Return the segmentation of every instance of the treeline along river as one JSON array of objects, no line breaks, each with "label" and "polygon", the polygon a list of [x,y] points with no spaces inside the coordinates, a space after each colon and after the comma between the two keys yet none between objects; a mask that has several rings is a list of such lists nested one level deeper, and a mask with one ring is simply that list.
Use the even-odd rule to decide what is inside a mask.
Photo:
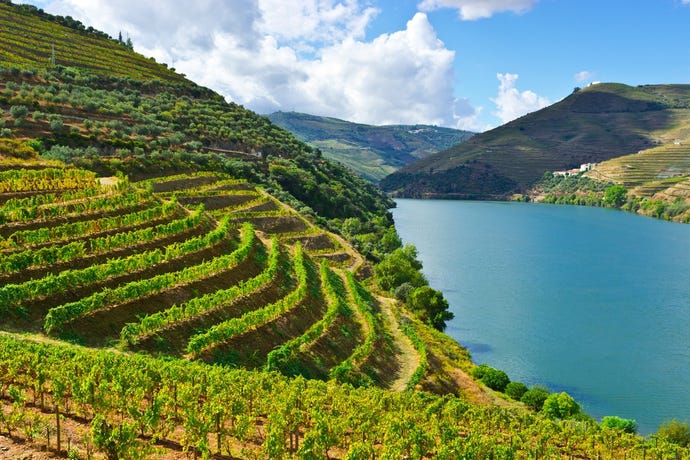
[{"label": "treeline along river", "polygon": [[404,243],[415,244],[431,285],[444,293],[455,315],[446,332],[469,349],[476,363],[486,363],[507,372],[512,379],[530,384],[544,384],[553,391],[566,391],[581,403],[584,410],[598,419],[607,414],[636,419],[643,435],[655,431],[662,421],[674,418],[690,422],[690,225],[671,223],[601,208],[498,202],[419,200],[398,200],[393,212],[396,227]]}]

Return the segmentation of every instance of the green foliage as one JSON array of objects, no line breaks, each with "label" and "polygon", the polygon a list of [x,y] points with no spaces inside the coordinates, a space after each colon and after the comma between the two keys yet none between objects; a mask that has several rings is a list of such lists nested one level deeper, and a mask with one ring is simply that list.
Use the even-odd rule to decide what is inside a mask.
[{"label": "green foliage", "polygon": [[541,411],[548,417],[554,419],[566,419],[575,416],[581,412],[581,407],[571,396],[564,392],[552,393],[545,399]]},{"label": "green foliage", "polygon": [[672,420],[664,422],[659,428],[656,434],[658,438],[682,447],[690,446],[690,424],[687,422],[682,422],[676,419],[672,419]]},{"label": "green foliage", "polygon": [[421,263],[417,259],[417,253],[416,249],[413,245],[407,244],[403,248],[399,248],[389,254],[379,263],[374,268],[378,285],[383,289],[387,291],[391,291],[404,283],[409,283],[416,287],[424,286],[428,283],[420,271],[422,267]]},{"label": "green foliage", "polygon": [[604,202],[606,206],[619,208],[626,202],[627,196],[627,189],[622,185],[617,184],[609,187],[605,189],[604,196]]},{"label": "green foliage", "polygon": [[454,314],[448,310],[449,306],[442,293],[439,291],[427,286],[422,286],[415,289],[409,296],[407,300],[407,304],[410,309],[417,314],[421,320],[436,329],[441,331],[445,330],[446,325],[446,321],[454,318]]},{"label": "green foliage", "polygon": [[122,423],[118,426],[112,426],[103,415],[97,414],[91,422],[91,435],[95,448],[105,454],[108,460],[116,460],[124,458],[133,459],[144,457],[140,444],[137,438],[136,426],[131,423]]},{"label": "green foliage", "polygon": [[481,378],[481,381],[490,388],[497,391],[501,392],[505,391],[506,386],[510,383],[510,379],[504,371],[492,368],[486,370]]},{"label": "green foliage", "polygon": [[22,105],[14,105],[10,107],[9,111],[11,116],[15,119],[21,119],[25,118],[28,114],[29,110],[26,106]]},{"label": "green foliage", "polygon": [[527,386],[521,382],[512,381],[508,383],[505,389],[505,394],[516,401],[520,401],[522,397],[528,390]]},{"label": "green foliage", "polygon": [[531,409],[535,411],[541,411],[544,403],[550,394],[549,390],[545,387],[541,386],[533,386],[527,391],[523,394],[520,400]]},{"label": "green foliage", "polygon": [[614,429],[623,431],[629,433],[635,433],[637,430],[637,424],[635,420],[630,419],[626,419],[616,416],[604,416],[600,424],[602,427]]},{"label": "green foliage", "polygon": [[504,392],[507,386],[510,382],[510,379],[504,371],[496,369],[486,364],[482,364],[472,369],[471,375],[476,379],[480,380],[483,383],[490,388],[497,391]]},{"label": "green foliage", "polygon": [[397,299],[406,302],[411,294],[416,290],[415,286],[408,282],[406,282],[398,286],[394,289],[393,293]]}]

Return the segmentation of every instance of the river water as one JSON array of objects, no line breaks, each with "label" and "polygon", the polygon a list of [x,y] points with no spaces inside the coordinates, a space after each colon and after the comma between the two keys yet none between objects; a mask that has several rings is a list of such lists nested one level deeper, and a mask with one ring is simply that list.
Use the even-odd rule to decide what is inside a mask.
[{"label": "river water", "polygon": [[455,316],[445,331],[471,351],[475,363],[486,363],[507,372],[511,379],[531,384],[544,384],[553,391],[566,391],[582,404],[584,410],[598,419],[609,414],[637,420],[641,434],[654,432],[662,421],[674,418],[690,422],[690,225],[665,222],[608,209],[521,203],[400,199],[393,211],[396,227],[404,243],[415,244],[431,286],[443,292]]}]

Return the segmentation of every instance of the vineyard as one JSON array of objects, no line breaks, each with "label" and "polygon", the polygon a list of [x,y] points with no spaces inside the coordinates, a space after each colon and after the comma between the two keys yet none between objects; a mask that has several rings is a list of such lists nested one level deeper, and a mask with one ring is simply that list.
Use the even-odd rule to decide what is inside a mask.
[{"label": "vineyard", "polygon": [[342,238],[324,231],[269,194],[243,180],[217,173],[172,175],[131,183],[126,178],[104,181],[91,172],[74,168],[18,162],[13,169],[9,160],[3,164],[0,216],[0,317],[5,331],[24,331],[94,347],[113,347],[127,353],[135,351],[258,370],[280,370],[283,374],[370,386],[388,387],[399,373],[398,345],[390,337],[377,302],[353,275],[365,262]]},{"label": "vineyard", "polygon": [[[344,240],[320,228],[271,195],[245,181],[218,173],[170,175],[131,183],[124,178],[102,181],[91,172],[67,167],[26,168],[26,161],[11,168],[6,160],[3,176],[9,178],[2,194],[0,318],[6,333],[0,336],[0,432],[47,449],[89,457],[128,458],[150,456],[309,458],[490,458],[624,458],[654,458],[676,452],[676,447],[604,429],[591,420],[555,422],[502,401],[479,385],[448,384],[466,363],[447,357],[465,352],[391,303],[384,304],[357,277],[365,262]],[[419,392],[414,388],[464,394],[463,398]],[[406,372],[403,349],[412,350],[414,367]],[[19,331],[32,333],[28,338],[13,334]],[[401,394],[387,388],[409,389]]]}]

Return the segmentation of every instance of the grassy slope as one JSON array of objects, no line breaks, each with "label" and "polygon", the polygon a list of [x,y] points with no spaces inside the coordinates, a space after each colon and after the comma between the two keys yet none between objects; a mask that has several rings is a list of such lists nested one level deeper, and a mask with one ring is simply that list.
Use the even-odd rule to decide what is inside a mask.
[{"label": "grassy slope", "polygon": [[345,164],[357,173],[368,180],[377,181],[412,161],[423,158],[464,141],[473,135],[469,132],[427,125],[403,125],[375,126],[353,123],[334,118],[317,116],[293,112],[276,112],[267,116],[271,121],[293,133],[296,137],[322,150],[325,157]]},{"label": "grassy slope", "polygon": [[584,89],[551,106],[523,117],[493,130],[475,136],[467,142],[412,164],[385,179],[382,184],[385,190],[408,196],[448,196],[486,198],[505,197],[516,192],[523,192],[546,171],[574,168],[583,163],[600,162],[654,147],[659,142],[669,143],[675,136],[687,136],[687,126],[690,119],[690,85],[663,85],[632,87],[620,84],[598,84]]}]

